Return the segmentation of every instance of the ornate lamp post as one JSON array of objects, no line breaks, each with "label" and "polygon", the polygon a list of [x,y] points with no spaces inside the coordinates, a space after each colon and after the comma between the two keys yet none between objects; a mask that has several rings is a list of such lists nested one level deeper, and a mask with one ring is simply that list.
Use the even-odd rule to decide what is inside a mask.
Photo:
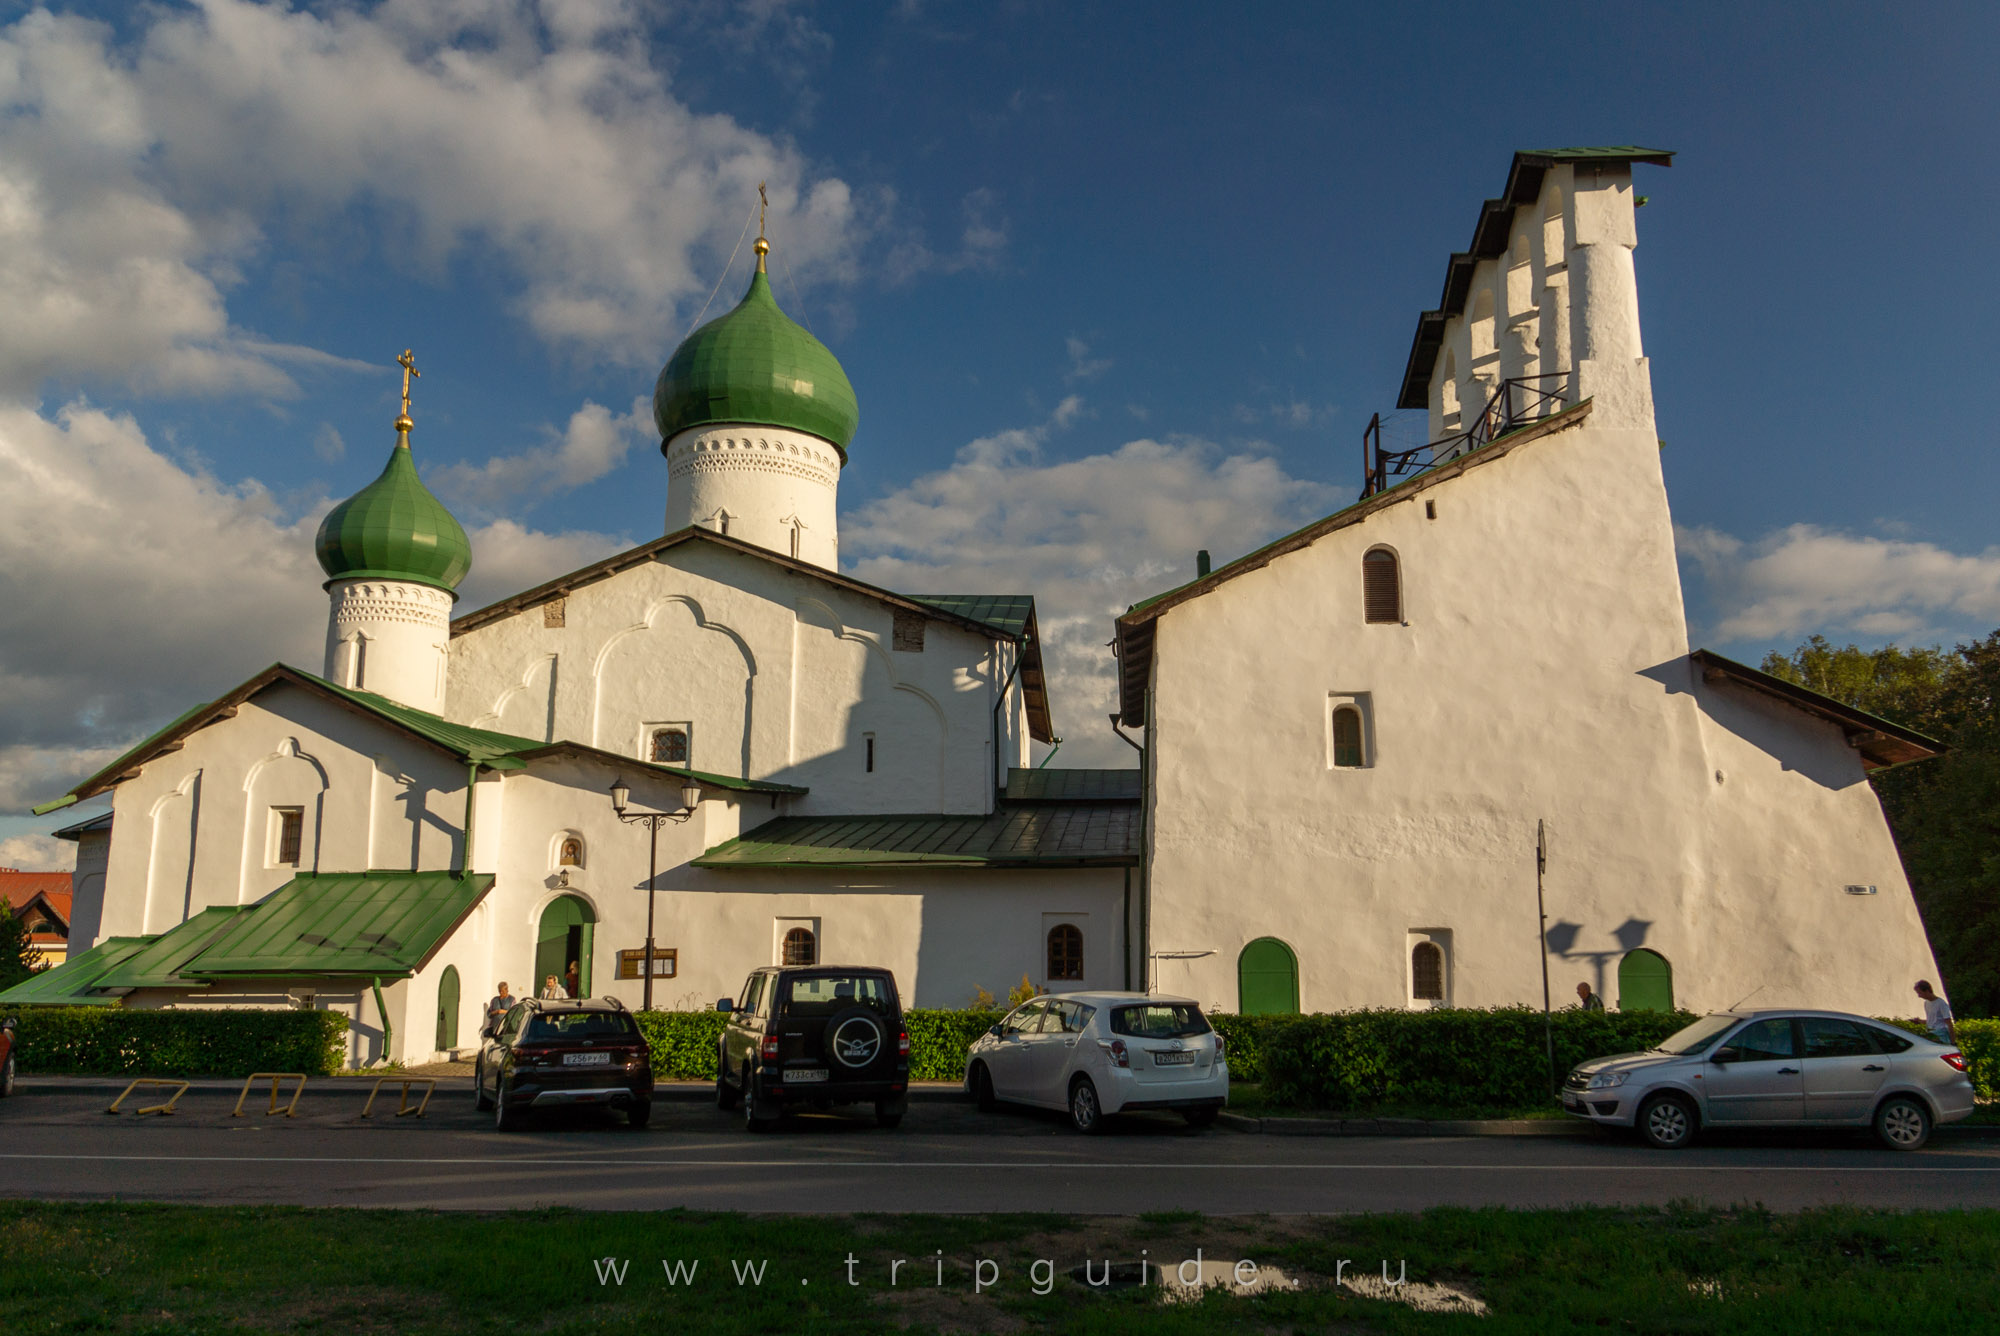
[{"label": "ornate lamp post", "polygon": [[701,786],[691,777],[686,777],[680,790],[681,810],[677,812],[628,812],[629,786],[619,777],[609,789],[615,813],[622,822],[647,825],[650,833],[647,921],[643,975],[644,980],[642,1009],[651,1010],[655,955],[654,934],[655,883],[657,872],[657,836],[661,825],[667,822],[682,823],[691,817],[701,798]]}]

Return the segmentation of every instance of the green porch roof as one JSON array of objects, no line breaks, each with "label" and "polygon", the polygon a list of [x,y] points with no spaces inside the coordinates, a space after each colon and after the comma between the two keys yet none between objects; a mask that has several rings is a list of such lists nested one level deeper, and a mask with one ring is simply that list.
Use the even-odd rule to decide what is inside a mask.
[{"label": "green porch roof", "polygon": [[992,815],[902,815],[790,817],[773,820],[694,859],[693,866],[713,869],[774,868],[1013,868],[1138,865],[1140,812],[1136,804],[1120,802],[1050,806],[1004,806]]},{"label": "green porch roof", "polygon": [[996,628],[1016,637],[1027,635],[1034,627],[1034,596],[1025,594],[913,594],[906,596],[912,601],[928,605],[962,618]]},{"label": "green porch roof", "polygon": [[94,981],[92,988],[101,990],[152,987],[200,986],[200,981],[185,978],[178,971],[232,926],[246,906],[215,906],[203,910],[177,926],[146,941],[145,945]]},{"label": "green porch roof", "polygon": [[1072,768],[1012,768],[1003,795],[1007,802],[1052,803],[1124,801],[1136,802],[1142,797],[1142,774],[1137,768],[1109,769]]},{"label": "green porch roof", "polygon": [[450,872],[371,871],[362,873],[303,874],[292,879],[236,922],[181,971],[187,978],[252,977],[405,977],[417,971],[494,884],[493,874],[456,875]]},{"label": "green porch roof", "polygon": [[89,994],[104,974],[135,955],[156,938],[149,936],[108,938],[67,960],[61,965],[38,973],[0,994],[0,1007],[15,1005],[59,1006],[64,1005],[104,1006],[117,1004],[117,999]]}]

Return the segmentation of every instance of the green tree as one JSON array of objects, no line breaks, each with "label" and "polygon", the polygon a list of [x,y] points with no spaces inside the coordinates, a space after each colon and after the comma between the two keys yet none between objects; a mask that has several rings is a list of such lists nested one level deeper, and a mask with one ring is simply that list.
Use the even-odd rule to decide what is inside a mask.
[{"label": "green tree", "polygon": [[26,924],[13,913],[11,907],[0,902],[0,990],[13,987],[42,966],[41,953],[34,947]]},{"label": "green tree", "polygon": [[1948,651],[1939,647],[1903,649],[1893,645],[1869,652],[1853,645],[1837,648],[1815,635],[1790,656],[1768,655],[1764,670],[1917,730],[1950,746],[1941,757],[1878,771],[1870,777],[1898,843],[1954,1008],[1966,1015],[2000,1015],[2000,713],[2000,630],[1983,639]]}]

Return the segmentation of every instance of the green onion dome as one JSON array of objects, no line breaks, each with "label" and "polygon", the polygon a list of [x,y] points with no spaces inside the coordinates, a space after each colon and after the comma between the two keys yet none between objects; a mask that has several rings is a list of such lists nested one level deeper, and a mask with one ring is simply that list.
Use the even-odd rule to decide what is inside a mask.
[{"label": "green onion dome", "polygon": [[411,456],[404,419],[398,419],[399,439],[385,468],[375,480],[329,512],[319,527],[315,545],[317,558],[330,579],[389,579],[422,583],[451,592],[471,568],[471,548],[463,527],[421,482]]},{"label": "green onion dome", "polygon": [[696,329],[675,352],[656,381],[654,415],[663,443],[690,428],[712,423],[759,424],[793,429],[827,440],[844,454],[858,426],[858,406],[852,387],[836,358],[821,342],[783,313],[772,295],[760,254],[759,267],[744,298],[732,311]]}]

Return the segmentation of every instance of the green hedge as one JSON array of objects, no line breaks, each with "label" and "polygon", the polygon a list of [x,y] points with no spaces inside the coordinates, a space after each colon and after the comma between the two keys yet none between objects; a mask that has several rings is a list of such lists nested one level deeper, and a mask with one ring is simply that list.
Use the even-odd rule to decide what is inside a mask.
[{"label": "green hedge", "polygon": [[1210,1013],[1207,1018],[1225,1042],[1225,1053],[1232,1081],[1261,1082],[1266,1079],[1264,1052],[1265,1036],[1275,1026],[1289,1022],[1294,1017],[1219,1013]]},{"label": "green hedge", "polygon": [[253,1071],[287,1071],[328,1076],[342,1068],[346,1052],[347,1018],[336,1012],[319,1010],[195,1009],[130,1010],[120,1007],[23,1007],[8,1009],[5,1014],[17,1016],[16,1059],[20,1072],[36,1074],[112,1073],[242,1077]]},{"label": "green hedge", "polygon": [[[1266,1094],[1275,1102],[1338,1110],[1386,1104],[1520,1107],[1550,1102],[1553,1095],[1542,1012],[1524,1008],[1415,1010],[1378,1009],[1294,1017],[1262,1029]],[[1688,1013],[1586,1012],[1570,1008],[1552,1016],[1558,1075],[1591,1058],[1649,1048],[1696,1017]]]},{"label": "green hedge", "polygon": [[718,1043],[727,1019],[723,1012],[708,1011],[634,1011],[634,1016],[647,1041],[656,1078],[713,1080],[717,1074]]},{"label": "green hedge", "polygon": [[911,1037],[911,1080],[956,1081],[964,1080],[967,1053],[971,1045],[1006,1014],[1003,1010],[947,1010],[925,1009],[906,1012],[904,1021]]}]

